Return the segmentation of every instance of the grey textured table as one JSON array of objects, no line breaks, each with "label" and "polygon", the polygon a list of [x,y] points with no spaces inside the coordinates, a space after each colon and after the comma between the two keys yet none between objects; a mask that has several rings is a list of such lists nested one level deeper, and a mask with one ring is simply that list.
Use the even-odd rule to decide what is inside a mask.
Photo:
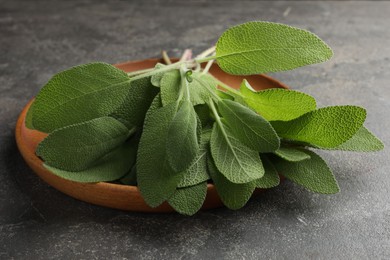
[{"label": "grey textured table", "polygon": [[111,63],[158,56],[161,49],[166,49],[177,55],[185,48],[201,51],[211,45],[227,27],[249,20],[265,20],[281,22],[308,29],[316,33],[333,47],[335,54],[331,62],[272,75],[294,88],[309,93],[317,98],[320,106],[344,104],[362,105],[368,110],[367,126],[389,146],[390,74],[389,66],[390,52],[390,2],[255,2],[249,1],[164,3],[160,2],[78,1],[0,1],[0,259],[94,258],[109,259],[211,259],[251,259],[266,258],[289,259],[390,259],[390,175],[389,148],[377,154],[364,154],[340,152],[321,152],[334,171],[342,192],[333,196],[316,195],[288,182],[250,201],[246,207],[238,211],[219,209],[202,212],[192,217],[185,217],[175,214],[146,214],[122,212],[89,205],[66,196],[43,183],[24,163],[16,148],[13,131],[18,114],[24,105],[54,73],[74,65],[98,60]]}]

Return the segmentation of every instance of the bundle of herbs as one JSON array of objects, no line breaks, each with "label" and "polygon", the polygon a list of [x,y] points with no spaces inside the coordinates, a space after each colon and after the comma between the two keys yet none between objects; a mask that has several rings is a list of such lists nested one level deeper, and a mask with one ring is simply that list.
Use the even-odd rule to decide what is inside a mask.
[{"label": "bundle of herbs", "polygon": [[193,58],[187,50],[179,61],[173,63],[164,51],[165,64],[157,64],[154,68],[126,73],[108,64],[98,62],[77,66],[56,74],[40,91],[28,112],[26,119],[26,126],[49,134],[38,146],[36,153],[44,162],[44,166],[54,174],[69,180],[80,182],[116,181],[126,185],[137,185],[148,206],[155,207],[166,201],[177,211],[183,214],[192,215],[200,209],[206,197],[208,183],[213,183],[222,201],[228,208],[237,209],[244,206],[256,188],[266,189],[277,186],[280,181],[280,175],[314,192],[326,194],[338,193],[339,188],[333,173],[322,158],[312,150],[319,149],[369,152],[383,149],[383,144],[363,126],[366,116],[365,108],[349,105],[318,108],[313,97],[298,91],[283,89],[254,90],[245,79],[238,90],[229,86],[212,76],[208,71],[215,61],[224,72],[235,75],[248,75],[287,70],[328,60],[332,55],[332,50],[317,36],[307,31],[281,24],[266,22],[249,22],[231,28],[224,32],[214,47]]}]

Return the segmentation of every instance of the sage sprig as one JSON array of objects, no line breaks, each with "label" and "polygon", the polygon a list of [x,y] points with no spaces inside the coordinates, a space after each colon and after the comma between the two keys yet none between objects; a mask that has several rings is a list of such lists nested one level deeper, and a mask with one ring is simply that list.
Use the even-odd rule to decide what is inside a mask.
[{"label": "sage sprig", "polygon": [[[74,67],[57,74],[45,85],[37,96],[26,117],[26,126],[49,134],[38,146],[36,154],[43,159],[45,167],[60,177],[79,182],[117,181],[123,185],[137,185],[145,201],[153,208],[167,201],[179,214],[194,215],[202,206],[206,196],[208,183],[213,183],[222,201],[228,208],[237,209],[245,205],[256,188],[268,189],[279,185],[281,175],[313,192],[328,194],[339,192],[339,188],[334,175],[323,159],[315,153],[315,149],[358,151],[377,151],[383,149],[383,143],[363,126],[367,112],[362,108],[354,106],[337,106],[317,108],[314,98],[304,93],[292,90],[274,89],[255,91],[245,79],[242,83],[240,89],[236,90],[215,78],[208,72],[214,61],[227,73],[238,75],[246,75],[287,70],[328,60],[332,55],[332,50],[317,36],[307,31],[281,24],[266,22],[250,22],[227,29],[214,46],[192,59],[189,51],[178,62],[172,63],[164,51],[163,56],[167,64],[157,64],[154,68],[126,73],[106,63],[91,63]],[[208,62],[204,67],[199,64]]]}]

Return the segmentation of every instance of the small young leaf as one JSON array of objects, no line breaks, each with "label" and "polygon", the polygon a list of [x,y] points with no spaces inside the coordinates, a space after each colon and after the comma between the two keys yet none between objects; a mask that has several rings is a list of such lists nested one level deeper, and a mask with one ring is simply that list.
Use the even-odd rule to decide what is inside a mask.
[{"label": "small young leaf", "polygon": [[[156,87],[160,87],[160,83],[162,78],[165,73],[166,72],[159,72],[161,73],[157,73],[152,76],[150,81],[152,85]],[[159,63],[158,63],[155,65],[155,69],[160,69],[166,66],[166,65]]]},{"label": "small young leaf", "polygon": [[212,132],[210,142],[211,153],[215,163],[219,171],[231,182],[239,184],[242,183],[247,183],[260,178],[264,175],[264,170],[258,153],[241,143],[231,132],[226,125],[215,123]]},{"label": "small young leaf", "polygon": [[270,122],[280,137],[295,141],[304,142],[322,148],[334,148],[350,139],[360,128],[364,123],[366,116],[366,112],[363,108],[355,106],[335,106],[322,108],[309,112],[296,119],[289,121],[278,121]]},{"label": "small young leaf", "polygon": [[233,183],[228,180],[217,168],[214,163],[212,158],[210,156],[207,160],[208,167],[210,174],[216,188],[218,194],[222,201],[224,205],[230,209],[235,210],[240,208],[244,206],[250,198],[254,190],[256,185],[256,181],[251,181],[247,183],[239,184]]},{"label": "small young leaf", "polygon": [[[119,180],[122,184],[133,186],[135,186],[137,185],[136,174],[136,167],[134,164],[130,171]],[[136,153],[135,154],[136,156]],[[135,163],[135,160],[134,161]]]},{"label": "small young leaf", "polygon": [[307,31],[282,24],[267,22],[248,22],[246,23],[232,27],[224,32],[216,44],[216,57],[218,64],[225,72],[236,75],[246,75],[282,71],[292,69],[306,65],[322,62],[331,58],[333,54],[332,50],[319,38],[315,35]]},{"label": "small young leaf", "polygon": [[123,176],[131,169],[132,165],[134,165],[137,151],[137,145],[132,140],[125,143],[100,159],[93,165],[91,167],[81,171],[75,172],[62,170],[48,165],[44,163],[44,167],[46,168],[54,174],[65,179],[85,183],[107,181],[112,181],[117,180]]},{"label": "small young leaf", "polygon": [[90,120],[96,118],[109,115],[126,100],[125,98],[130,88],[130,79],[126,73],[106,63],[91,63],[83,65],[77,66],[56,74],[42,89],[37,96],[33,104],[32,123],[35,129],[48,133],[56,129],[66,126]]},{"label": "small young leaf", "polygon": [[297,162],[288,162],[281,158],[277,157],[273,157],[272,163],[276,168],[279,173],[294,182],[298,184],[303,186],[309,190],[317,193],[328,194],[333,194],[339,192],[339,187],[335,178],[332,172],[325,162],[320,156],[313,152],[308,150],[302,150],[310,156],[310,159]]},{"label": "small young leaf", "polygon": [[182,178],[178,185],[179,188],[187,187],[199,184],[199,183],[204,182],[210,179],[207,169],[207,155],[209,152],[209,145],[211,133],[211,130],[203,131],[201,139],[200,148],[196,158],[192,165],[188,169],[182,173]]},{"label": "small young leaf", "polygon": [[229,100],[220,100],[218,103],[218,108],[223,118],[227,123],[231,131],[243,144],[256,151],[265,153],[274,151],[278,149],[280,144],[280,141],[275,131],[272,127],[270,123],[250,109],[236,102]]},{"label": "small young leaf", "polygon": [[280,181],[279,175],[275,168],[270,161],[266,155],[261,155],[261,159],[264,167],[265,173],[263,177],[255,181],[256,187],[257,188],[261,188],[265,189],[275,187],[279,185]]},{"label": "small young leaf", "polygon": [[109,115],[120,121],[124,124],[130,129],[137,126],[142,126],[144,121],[145,115],[152,101],[157,94],[159,90],[150,84],[150,77],[146,77],[138,80],[133,81],[129,84],[131,85],[124,102],[112,113]]},{"label": "small young leaf", "polygon": [[269,121],[273,121],[277,120],[286,121],[294,119],[306,113],[316,109],[316,102],[314,98],[304,93],[292,90],[274,88],[255,92],[246,80],[244,80],[241,85],[240,90],[243,100],[253,109]]},{"label": "small young leaf", "polygon": [[279,157],[291,162],[296,162],[304,160],[310,159],[310,155],[306,153],[299,149],[292,147],[280,147],[279,149],[274,152]]},{"label": "small young leaf", "polygon": [[101,117],[92,120],[58,129],[49,134],[37,147],[36,154],[42,158],[47,165],[63,170],[70,171],[81,171],[90,167],[94,162],[120,145],[129,137],[130,133],[127,127],[117,120],[111,117]]},{"label": "small young leaf", "polygon": [[203,182],[191,187],[181,188],[177,189],[171,198],[169,198],[168,202],[175,210],[181,214],[188,215],[190,216],[195,214],[201,208],[206,197],[207,191],[207,182]]},{"label": "small young leaf", "polygon": [[167,144],[166,148],[167,158],[169,162],[172,169],[176,172],[180,172],[186,170],[191,164],[195,159],[198,153],[199,149],[197,133],[197,116],[195,111],[190,101],[182,101],[180,106],[169,127],[167,139]]},{"label": "small young leaf", "polygon": [[334,148],[329,148],[332,150],[355,151],[358,152],[370,152],[382,150],[384,147],[383,143],[374,135],[366,128],[363,125],[356,133],[355,135],[344,143]]},{"label": "small young leaf", "polygon": [[137,170],[137,182],[141,193],[147,204],[152,207],[156,207],[173,195],[181,178],[181,173],[177,173],[172,170],[167,159],[166,149],[169,126],[175,115],[176,111],[176,103],[172,103],[160,108],[151,110],[147,112],[144,124],[143,131],[140,142],[137,155],[137,162],[136,166]]}]

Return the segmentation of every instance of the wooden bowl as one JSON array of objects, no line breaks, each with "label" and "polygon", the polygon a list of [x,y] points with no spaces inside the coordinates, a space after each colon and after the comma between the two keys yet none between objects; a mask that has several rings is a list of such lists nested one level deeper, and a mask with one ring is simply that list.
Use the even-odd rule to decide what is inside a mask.
[{"label": "wooden bowl", "polygon": [[[17,145],[24,159],[34,172],[47,183],[58,190],[74,198],[90,203],[102,206],[129,211],[148,212],[171,212],[175,210],[166,202],[156,208],[152,208],[146,204],[137,187],[104,182],[94,183],[80,183],[64,179],[52,173],[44,167],[41,159],[35,155],[36,146],[48,135],[44,133],[26,128],[25,123],[26,114],[33,100],[25,106],[18,119],[15,132]],[[256,90],[261,90],[271,88],[288,88],[285,85],[270,77],[263,75],[256,75],[245,77]],[[154,67],[157,62],[162,62],[162,60],[154,59],[147,59],[149,60],[134,61],[117,64],[114,66],[126,72],[150,68]],[[244,77],[240,76],[235,76],[224,73],[217,65],[213,65],[210,70],[213,75],[223,82],[233,87],[238,88]],[[222,207],[223,205],[213,184],[208,184],[207,196],[201,209],[206,209]],[[263,189],[257,189],[254,194],[261,192]]]}]

